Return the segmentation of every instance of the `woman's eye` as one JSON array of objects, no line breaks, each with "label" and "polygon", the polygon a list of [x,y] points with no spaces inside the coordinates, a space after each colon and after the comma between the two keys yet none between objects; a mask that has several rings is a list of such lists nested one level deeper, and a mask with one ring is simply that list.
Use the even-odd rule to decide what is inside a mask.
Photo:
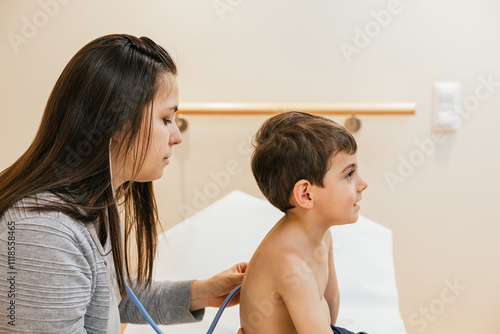
[{"label": "woman's eye", "polygon": [[165,125],[171,124],[173,122],[169,119],[165,118],[163,120]]}]

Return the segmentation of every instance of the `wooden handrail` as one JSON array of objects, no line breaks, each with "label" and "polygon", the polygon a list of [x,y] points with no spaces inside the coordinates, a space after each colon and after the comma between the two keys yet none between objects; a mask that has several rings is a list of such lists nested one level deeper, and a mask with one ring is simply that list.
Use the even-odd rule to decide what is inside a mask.
[{"label": "wooden handrail", "polygon": [[414,115],[416,110],[416,103],[180,103],[178,113],[185,115],[224,115],[228,116],[249,115],[269,115],[278,114],[287,111],[301,111],[313,114],[332,115],[381,115],[385,116],[400,115]]}]

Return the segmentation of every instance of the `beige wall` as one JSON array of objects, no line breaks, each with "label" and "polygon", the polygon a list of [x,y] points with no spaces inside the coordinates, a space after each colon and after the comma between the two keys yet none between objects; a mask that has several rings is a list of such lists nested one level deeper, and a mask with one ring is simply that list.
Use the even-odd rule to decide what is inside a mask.
[{"label": "beige wall", "polygon": [[[76,0],[51,8],[53,15],[44,22],[43,6],[37,1],[0,1],[0,74],[0,137],[1,147],[0,168],[6,168],[27,148],[35,133],[49,92],[69,58],[87,42],[101,35],[118,32],[149,36],[172,52],[179,64],[180,101],[199,102],[295,101],[304,102],[417,102],[417,115],[408,117],[362,117],[363,128],[356,136],[359,146],[358,158],[361,173],[369,183],[362,205],[362,214],[394,230],[395,259],[401,311],[409,333],[500,333],[498,314],[500,307],[500,215],[497,207],[500,163],[498,148],[500,141],[500,86],[489,87],[493,92],[468,115],[457,132],[448,135],[445,141],[428,146],[426,153],[419,153],[416,141],[430,143],[431,139],[431,88],[434,81],[458,81],[462,83],[464,100],[473,103],[475,91],[485,95],[480,77],[500,82],[499,3],[492,0],[347,1],[207,0],[88,1]],[[163,179],[156,183],[162,218],[166,227],[176,224],[188,215],[237,188],[260,197],[250,173],[248,139],[263,121],[263,117],[193,117],[183,143],[175,149],[174,158]],[[353,44],[357,28],[376,27],[371,12],[389,8],[393,10],[391,21],[348,61],[340,49],[341,42]],[[419,165],[392,188],[385,178],[386,172],[398,173],[402,159],[419,159]],[[25,19],[32,23],[34,15],[40,26],[16,49],[8,39],[9,32],[21,35]],[[213,4],[222,3],[232,8],[219,15]],[[231,173],[228,182],[222,176],[228,168]],[[448,285],[455,283],[461,286],[452,290]],[[219,183],[214,182],[214,175],[220,176]]]}]

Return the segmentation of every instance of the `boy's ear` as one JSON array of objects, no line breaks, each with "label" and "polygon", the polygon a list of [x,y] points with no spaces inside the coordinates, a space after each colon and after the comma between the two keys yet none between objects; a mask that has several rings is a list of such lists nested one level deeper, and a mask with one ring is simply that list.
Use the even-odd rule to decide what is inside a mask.
[{"label": "boy's ear", "polygon": [[310,182],[303,179],[296,182],[292,191],[292,198],[296,205],[305,209],[309,209],[313,208],[313,201],[310,192],[312,186]]}]

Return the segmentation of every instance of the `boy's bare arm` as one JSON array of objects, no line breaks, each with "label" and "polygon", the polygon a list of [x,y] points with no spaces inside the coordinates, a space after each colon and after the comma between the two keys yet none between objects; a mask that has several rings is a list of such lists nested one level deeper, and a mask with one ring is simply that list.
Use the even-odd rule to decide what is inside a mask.
[{"label": "boy's bare arm", "polygon": [[325,312],[324,301],[319,292],[317,283],[314,274],[306,262],[298,255],[296,256],[289,256],[277,266],[277,273],[281,273],[279,288],[279,292],[286,306],[298,334],[308,334],[312,333],[319,334],[331,334],[332,332],[327,314]]},{"label": "boy's bare arm", "polygon": [[333,255],[333,243],[331,233],[331,231],[327,231],[326,240],[329,247],[328,262],[329,273],[329,277],[327,287],[325,291],[325,298],[329,306],[330,310],[332,324],[335,325],[338,315],[339,309],[340,297],[336,272],[334,264]]}]

